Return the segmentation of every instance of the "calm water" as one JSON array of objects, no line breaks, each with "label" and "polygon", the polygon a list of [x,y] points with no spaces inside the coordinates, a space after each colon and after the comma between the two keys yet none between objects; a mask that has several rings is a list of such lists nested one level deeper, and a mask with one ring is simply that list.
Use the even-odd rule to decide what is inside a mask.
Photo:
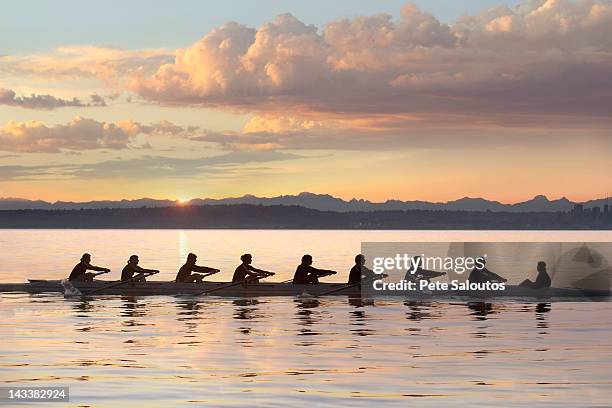
[{"label": "calm water", "polygon": [[[515,406],[612,406],[612,303],[565,302],[549,303],[502,302],[493,304],[454,302],[405,303],[400,300],[364,301],[342,297],[321,299],[279,298],[238,299],[178,296],[141,297],[101,296],[91,300],[65,299],[58,295],[0,294],[0,385],[70,385],[72,406],[143,406],[164,407],[187,406],[362,406],[376,404],[392,406]],[[67,273],[85,249],[94,255],[94,261],[118,272],[131,252],[141,255],[143,265],[160,268],[165,273],[160,279],[171,279],[187,252],[196,251],[210,266],[219,266],[226,273],[219,279],[227,279],[241,252],[251,250],[258,265],[290,275],[301,255],[310,251],[321,266],[346,271],[361,241],[448,241],[452,240],[559,241],[611,241],[611,233],[488,232],[240,231],[0,231],[1,281],[23,281],[25,277],[61,277]]]}]

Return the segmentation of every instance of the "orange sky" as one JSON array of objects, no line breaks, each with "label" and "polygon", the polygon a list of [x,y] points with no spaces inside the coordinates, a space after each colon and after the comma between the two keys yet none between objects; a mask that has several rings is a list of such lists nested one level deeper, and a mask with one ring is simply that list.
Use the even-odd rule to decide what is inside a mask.
[{"label": "orange sky", "polygon": [[101,46],[108,30],[99,27],[99,41],[88,43],[76,37],[0,57],[0,196],[52,200],[223,197],[247,194],[271,196],[309,191],[350,198],[446,201],[470,195],[514,203],[543,193],[551,198],[567,197],[576,201],[607,196],[612,190],[608,167],[612,156],[612,74],[608,68],[612,62],[612,4],[601,0],[579,3],[550,1],[467,11],[466,15],[451,22],[407,3],[392,14],[372,13],[344,19],[335,14],[316,26],[291,14],[281,14],[255,26],[240,22],[228,22],[201,32],[199,39],[184,37],[181,47],[151,46],[139,48],[119,45]]}]

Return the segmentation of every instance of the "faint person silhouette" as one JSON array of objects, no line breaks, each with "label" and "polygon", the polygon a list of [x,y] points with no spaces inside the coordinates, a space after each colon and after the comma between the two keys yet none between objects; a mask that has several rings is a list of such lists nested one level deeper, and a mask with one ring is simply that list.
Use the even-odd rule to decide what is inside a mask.
[{"label": "faint person silhouette", "polygon": [[508,280],[492,272],[486,268],[486,260],[482,257],[477,259],[482,266],[483,267],[475,267],[471,272],[468,278],[470,282],[480,283],[493,282],[506,282]]},{"label": "faint person silhouette", "polygon": [[429,270],[427,270],[422,267],[423,265],[422,256],[416,256],[412,258],[412,265],[416,266],[416,271],[412,272],[414,267],[407,271],[404,278],[406,281],[410,281],[417,282],[421,280],[425,280],[428,282],[432,279],[438,277],[446,275],[446,272],[440,272]]},{"label": "faint person silhouette", "polygon": [[366,257],[362,254],[355,255],[355,265],[351,269],[349,273],[348,284],[359,283],[361,282],[363,278],[373,278],[376,274],[371,270],[365,266]]},{"label": "faint person silhouette", "polygon": [[551,279],[547,272],[547,267],[545,262],[541,261],[537,263],[537,268],[538,274],[534,283],[528,279],[524,280],[519,286],[528,288],[537,289],[549,288],[551,285]]}]

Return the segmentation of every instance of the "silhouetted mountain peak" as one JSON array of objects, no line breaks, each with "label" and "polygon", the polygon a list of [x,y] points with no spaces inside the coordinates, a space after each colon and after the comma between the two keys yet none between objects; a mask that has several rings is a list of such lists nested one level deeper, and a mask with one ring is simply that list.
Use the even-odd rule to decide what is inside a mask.
[{"label": "silhouetted mountain peak", "polygon": [[[235,197],[216,199],[193,199],[188,203],[195,206],[202,205],[225,205],[244,204],[270,206],[299,206],[311,209],[326,211],[346,212],[353,211],[396,211],[400,210],[463,211],[527,212],[546,212],[569,211],[575,203],[564,197],[557,200],[549,200],[545,195],[538,195],[530,200],[513,204],[507,204],[478,197],[472,197],[466,196],[456,200],[447,202],[407,201],[392,199],[382,202],[373,202],[363,199],[353,198],[347,201],[328,194],[319,194],[307,192],[302,192],[296,195],[282,195],[274,197],[259,197],[251,194],[247,194],[241,197]],[[52,203],[39,200],[30,200],[18,198],[0,198],[0,210],[37,209],[86,209],[109,208],[171,207],[186,204],[175,200],[164,200],[145,198],[130,200],[125,199],[117,200],[79,202],[59,201]],[[601,206],[606,203],[606,199],[595,199],[583,203],[586,208]]]}]

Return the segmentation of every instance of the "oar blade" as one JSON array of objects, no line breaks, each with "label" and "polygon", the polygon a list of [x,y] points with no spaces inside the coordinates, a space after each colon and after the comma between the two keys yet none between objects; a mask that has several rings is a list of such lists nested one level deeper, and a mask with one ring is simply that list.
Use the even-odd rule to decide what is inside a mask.
[{"label": "oar blade", "polygon": [[74,286],[68,279],[64,279],[60,281],[61,284],[64,289],[64,296],[65,298],[78,297],[82,296],[82,294],[80,290],[75,287]]}]

